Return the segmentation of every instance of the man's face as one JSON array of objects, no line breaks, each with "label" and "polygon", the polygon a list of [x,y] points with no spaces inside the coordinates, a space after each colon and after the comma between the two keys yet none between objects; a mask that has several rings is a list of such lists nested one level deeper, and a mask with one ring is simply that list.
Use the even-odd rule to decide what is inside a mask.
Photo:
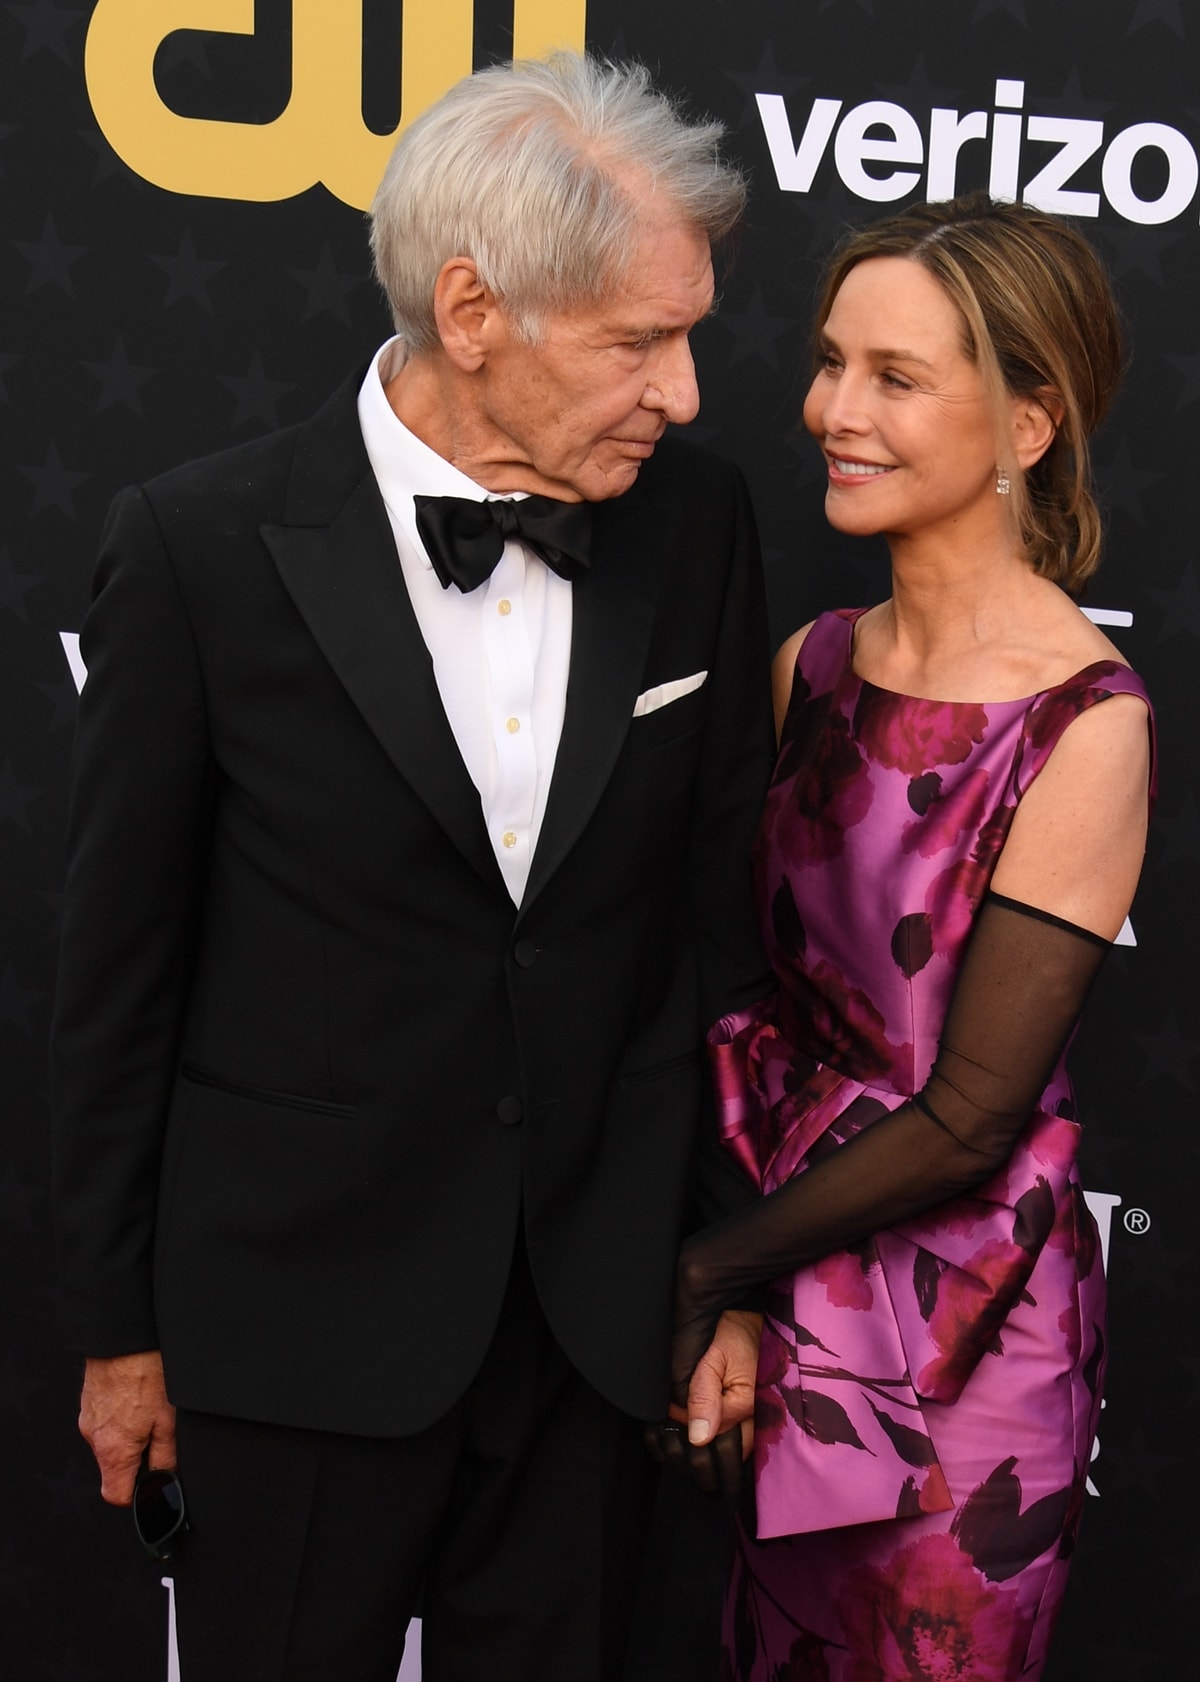
[{"label": "man's face", "polygon": [[713,276],[707,237],[691,226],[668,221],[643,235],[623,285],[602,302],[546,316],[539,344],[521,342],[505,319],[482,370],[479,388],[484,450],[514,487],[570,500],[604,501],[628,490],[669,422],[686,423],[698,413],[699,399],[688,334],[712,310]]}]

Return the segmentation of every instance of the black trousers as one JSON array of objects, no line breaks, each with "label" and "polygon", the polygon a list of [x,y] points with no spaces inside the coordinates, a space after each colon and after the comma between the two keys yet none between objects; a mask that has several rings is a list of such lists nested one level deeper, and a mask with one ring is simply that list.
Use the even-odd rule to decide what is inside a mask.
[{"label": "black trousers", "polygon": [[181,1682],[395,1682],[410,1616],[422,1615],[422,1682],[615,1682],[620,1676],[655,1476],[642,1447],[642,1426],[607,1403],[572,1369],[543,1320],[521,1251],[491,1348],[468,1394],[436,1425],[410,1438],[364,1439],[179,1411],[178,1462],[191,1524],[174,1565]]}]

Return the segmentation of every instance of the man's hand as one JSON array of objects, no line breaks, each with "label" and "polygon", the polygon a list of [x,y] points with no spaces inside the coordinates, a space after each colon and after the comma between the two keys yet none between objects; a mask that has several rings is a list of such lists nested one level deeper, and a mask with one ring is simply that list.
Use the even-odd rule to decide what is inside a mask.
[{"label": "man's hand", "polygon": [[647,1445],[658,1462],[690,1476],[706,1493],[723,1495],[731,1506],[736,1505],[741,1492],[743,1463],[752,1448],[755,1385],[761,1316],[747,1311],[729,1310],[721,1315],[709,1347],[696,1366],[689,1385],[687,1409],[672,1403],[666,1423],[647,1427]]},{"label": "man's hand", "polygon": [[169,1468],[175,1465],[175,1411],[166,1397],[161,1357],[157,1350],[105,1359],[89,1358],[86,1363],[78,1427],[91,1448],[102,1475],[101,1495],[105,1501],[118,1505],[129,1505],[143,1452],[148,1448],[148,1465],[153,1468]]},{"label": "man's hand", "polygon": [[688,1441],[694,1446],[703,1446],[735,1427],[739,1427],[743,1459],[753,1444],[753,1419],[758,1351],[762,1320],[759,1314],[741,1310],[728,1310],[721,1316],[709,1348],[697,1364],[689,1383],[687,1403]]}]

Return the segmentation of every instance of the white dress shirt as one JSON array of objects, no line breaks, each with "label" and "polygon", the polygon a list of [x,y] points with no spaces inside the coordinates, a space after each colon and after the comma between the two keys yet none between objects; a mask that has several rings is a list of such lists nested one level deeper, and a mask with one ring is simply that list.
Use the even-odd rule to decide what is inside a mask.
[{"label": "white dress shirt", "polygon": [[414,495],[451,495],[482,501],[494,496],[433,451],[400,422],[383,389],[403,365],[407,347],[395,337],[380,347],[359,393],[358,410],[366,450],[388,513],[403,575],[423,639],[429,651],[442,704],[468,773],[479,792],[484,819],[502,875],[515,905],[522,900],[544,813],[563,723],[572,631],[572,588],[518,539],[509,539],[495,571],[487,582],[466,595],[453,585],[444,590],[420,541],[415,522]]}]

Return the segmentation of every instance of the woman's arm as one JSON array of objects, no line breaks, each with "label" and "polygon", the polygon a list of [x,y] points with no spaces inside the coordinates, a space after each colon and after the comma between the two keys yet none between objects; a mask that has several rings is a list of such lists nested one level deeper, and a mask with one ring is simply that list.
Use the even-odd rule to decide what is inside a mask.
[{"label": "woman's arm", "polygon": [[673,1378],[677,1400],[681,1402],[716,1315],[752,1287],[858,1242],[985,1182],[1007,1160],[1062,1054],[1111,939],[1129,908],[1144,845],[1150,756],[1145,706],[1133,697],[1114,697],[1070,725],[1026,795],[1004,853],[974,928],[949,1008],[930,1079],[919,1094],[744,1211],[688,1240],[678,1268]]},{"label": "woman's arm", "polygon": [[1146,705],[1134,695],[1114,695],[1083,713],[1067,727],[1037,777],[1021,799],[991,883],[996,892],[1031,904],[1112,940],[1119,931],[1132,902],[1145,851],[1151,752]]}]

